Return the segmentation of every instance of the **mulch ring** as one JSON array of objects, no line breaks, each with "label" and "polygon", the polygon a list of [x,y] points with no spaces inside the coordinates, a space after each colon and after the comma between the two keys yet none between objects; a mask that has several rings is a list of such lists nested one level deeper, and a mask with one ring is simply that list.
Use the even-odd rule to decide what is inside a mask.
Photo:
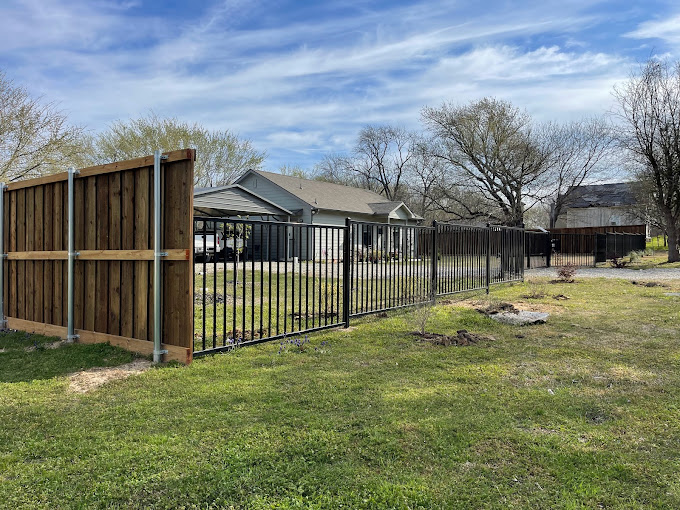
[{"label": "mulch ring", "polygon": [[456,336],[450,336],[442,334],[430,333],[421,334],[420,332],[413,332],[413,336],[418,336],[419,340],[425,341],[433,345],[450,346],[468,346],[476,344],[479,342],[495,340],[493,337],[487,337],[468,332],[469,331],[462,329],[464,330],[458,330]]}]

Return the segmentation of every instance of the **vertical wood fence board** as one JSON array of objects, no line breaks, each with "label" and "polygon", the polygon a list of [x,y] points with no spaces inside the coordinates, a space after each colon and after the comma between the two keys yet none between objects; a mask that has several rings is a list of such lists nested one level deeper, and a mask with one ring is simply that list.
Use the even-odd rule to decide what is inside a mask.
[{"label": "vertical wood fence board", "polygon": [[[62,199],[63,201],[62,183],[56,183],[52,185],[53,201],[53,242],[55,250],[63,250],[63,208]],[[52,281],[53,303],[52,324],[62,326],[62,309],[64,304],[62,297],[62,269],[60,261],[52,261]]]},{"label": "vertical wood fence board", "polygon": [[[193,194],[187,194],[186,190],[191,188],[193,177],[192,164],[189,160],[165,165],[164,172],[164,204],[174,204],[174,207],[164,207],[163,230],[164,247],[169,249],[189,246],[193,245]],[[193,314],[188,314],[183,311],[192,308],[193,269],[188,271],[186,261],[167,261],[163,263],[164,313],[163,319],[164,323],[164,343],[192,348],[193,328]]]},{"label": "vertical wood fence board", "polygon": [[[9,196],[5,195],[3,215],[1,221],[3,221],[4,233],[3,243],[5,253],[9,250],[10,227],[10,207]],[[3,258],[1,262],[3,265],[4,273],[5,277],[3,282],[4,308],[0,312],[6,316],[9,309],[9,300],[10,296],[9,289],[10,274],[9,265],[9,261]],[[1,194],[5,190],[0,190]]]},{"label": "vertical wood fence board", "polygon": [[[85,179],[79,179],[74,182],[74,243],[77,251],[85,248],[85,227],[86,223],[85,208]],[[85,275],[85,263],[76,259],[74,266],[74,329],[85,329],[84,325],[85,321],[84,312],[86,300]]]},{"label": "vertical wood fence board", "polygon": [[[26,189],[16,191],[17,201],[17,251],[26,251],[26,240],[25,236],[26,222],[25,207]],[[26,261],[17,261],[17,318],[25,319],[26,301],[26,273],[25,271]]]},{"label": "vertical wood fence board", "polygon": [[[68,187],[67,183],[62,183],[62,199],[61,204],[62,226],[62,242],[63,250],[68,250]],[[67,290],[68,274],[67,275],[68,267],[67,261],[61,261],[61,268],[62,272],[61,283],[63,306],[62,304],[62,325],[66,326],[68,322],[67,313],[68,315],[68,294]]]},{"label": "vertical wood fence board", "polygon": [[[147,327],[149,340],[153,340],[154,336],[154,305],[153,301],[154,291],[154,266],[153,262],[146,262],[148,275],[147,284],[147,316],[148,320]],[[149,180],[147,189],[148,203],[149,232],[147,249],[154,249],[154,176],[153,167],[149,171]]]},{"label": "vertical wood fence board", "polygon": [[[122,229],[121,233],[122,239],[122,243],[121,248],[125,250],[134,249],[135,214],[134,213],[134,183],[135,176],[133,171],[125,171],[122,175],[122,194],[121,198],[122,204]],[[120,313],[121,321],[121,336],[126,337],[133,337],[134,325],[134,304],[133,300],[134,262],[130,261],[125,261],[121,263],[121,309]]]},{"label": "vertical wood fence board", "polygon": [[[10,223],[9,232],[9,244],[8,251],[17,251],[17,208],[16,210],[17,202],[17,192],[8,192],[7,201],[10,206],[10,212],[9,219]],[[9,261],[9,298],[9,314],[12,316],[17,316],[17,267],[18,261]]]},{"label": "vertical wood fence board", "polygon": [[[44,249],[48,251],[54,250],[54,239],[53,196],[54,194],[52,185],[46,185],[43,190],[44,202],[44,216],[43,229]],[[44,289],[43,293],[44,297],[44,322],[48,324],[53,324],[53,272],[54,266],[53,261],[44,261],[44,274],[43,281]]]},{"label": "vertical wood fence board", "polygon": [[[108,175],[101,175],[97,177],[97,218],[96,241],[96,249],[101,250],[108,249],[109,231],[109,221],[108,206],[109,194]],[[106,332],[108,324],[108,310],[109,304],[108,281],[108,261],[96,261],[96,276],[97,286],[95,296],[96,301],[98,305],[95,312],[95,326],[94,331],[101,332]]]},{"label": "vertical wood fence board", "polygon": [[[148,249],[149,245],[149,197],[148,193],[150,172],[148,168],[143,168],[135,173],[135,186],[134,203],[135,215],[134,249]],[[134,265],[134,338],[149,340],[147,309],[148,305],[148,283],[149,275],[147,261],[136,261]]]},{"label": "vertical wood fence board", "polygon": [[[25,206],[26,220],[25,236],[26,238],[26,250],[31,251],[35,249],[35,239],[34,235],[35,225],[35,188],[31,187],[26,190]],[[33,321],[35,296],[35,261],[27,261],[25,269],[26,273],[26,282],[25,319]]]},{"label": "vertical wood fence board", "polygon": [[[119,172],[108,174],[109,182],[109,197],[108,201],[109,209],[109,232],[108,249],[121,250],[121,176]],[[120,336],[121,283],[120,262],[116,261],[108,261],[109,277],[109,289],[108,328],[106,332],[113,335]]]},{"label": "vertical wood fence board", "polygon": [[[40,251],[44,250],[44,237],[43,233],[44,225],[44,188],[41,186],[35,188],[34,216],[35,220],[34,233],[33,231],[34,241],[34,250]],[[44,261],[36,261],[34,265],[35,267],[35,290],[34,303],[33,320],[40,322],[44,322],[43,296],[44,294]]]},{"label": "vertical wood fence board", "polygon": [[[97,187],[96,176],[85,178],[84,190],[85,196],[84,200],[85,204],[85,219],[84,248],[88,250],[92,250],[96,249],[97,195]],[[96,302],[96,288],[97,284],[96,275],[96,262],[92,261],[86,261],[79,264],[84,264],[85,272],[84,276],[85,280],[85,303],[89,305],[85,307],[84,314],[84,329],[91,331],[95,331],[95,307],[89,304]]]}]

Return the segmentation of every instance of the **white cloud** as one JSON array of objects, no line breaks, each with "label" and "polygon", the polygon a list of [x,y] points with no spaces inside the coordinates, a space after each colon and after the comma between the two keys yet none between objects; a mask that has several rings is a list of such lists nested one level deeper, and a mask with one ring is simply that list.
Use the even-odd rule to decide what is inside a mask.
[{"label": "white cloud", "polygon": [[637,29],[625,34],[627,37],[639,39],[649,39],[656,38],[664,40],[672,44],[680,44],[680,14],[668,18],[655,20],[649,20],[639,24]]}]

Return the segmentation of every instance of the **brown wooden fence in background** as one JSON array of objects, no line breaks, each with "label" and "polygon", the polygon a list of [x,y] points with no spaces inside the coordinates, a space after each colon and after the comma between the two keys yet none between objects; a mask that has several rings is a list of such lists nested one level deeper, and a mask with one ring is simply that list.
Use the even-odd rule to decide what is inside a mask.
[{"label": "brown wooden fence in background", "polygon": [[558,228],[554,228],[550,229],[550,232],[556,234],[580,234],[613,233],[645,234],[646,234],[646,225],[642,224],[643,225],[618,225],[590,227]]},{"label": "brown wooden fence in background", "polygon": [[[74,224],[76,258],[74,268],[74,325],[79,341],[85,343],[106,342],[145,354],[153,352],[153,289],[154,231],[153,156],[82,169],[75,175],[74,190],[75,205]],[[4,310],[9,328],[64,337],[67,331],[68,177],[67,172],[9,184],[4,191],[4,246],[7,256],[4,262]],[[192,355],[193,320],[193,167],[196,153],[192,150],[168,152],[161,166],[162,247],[164,253],[162,267],[162,342],[168,358],[190,363]]]}]

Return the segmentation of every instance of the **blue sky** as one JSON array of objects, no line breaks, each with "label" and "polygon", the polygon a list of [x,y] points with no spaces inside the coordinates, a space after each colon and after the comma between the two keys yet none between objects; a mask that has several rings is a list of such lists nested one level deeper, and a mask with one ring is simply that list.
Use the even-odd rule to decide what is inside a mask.
[{"label": "blue sky", "polygon": [[326,153],[350,150],[359,129],[368,124],[391,124],[419,130],[421,107],[449,101],[462,103],[488,95],[511,100],[541,120],[563,120],[604,113],[612,107],[611,87],[625,80],[632,68],[652,55],[680,58],[680,5],[670,1],[618,2],[553,1],[531,2],[489,1],[466,2],[332,1],[324,2],[235,0],[195,2],[166,1],[32,0],[1,0],[0,5],[0,70],[35,94],[57,101],[73,121],[99,132],[111,121],[142,115],[150,111],[235,132],[269,154],[265,166],[273,171],[284,164],[311,167]]}]

